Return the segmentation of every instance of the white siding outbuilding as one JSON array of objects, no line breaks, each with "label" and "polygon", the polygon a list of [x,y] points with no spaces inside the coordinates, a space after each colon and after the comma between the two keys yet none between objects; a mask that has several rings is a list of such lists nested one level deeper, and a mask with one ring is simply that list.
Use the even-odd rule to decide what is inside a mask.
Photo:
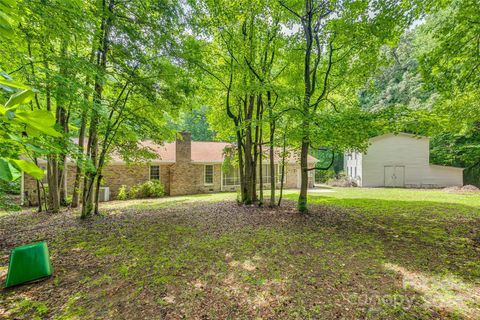
[{"label": "white siding outbuilding", "polygon": [[463,168],[433,165],[429,164],[429,138],[405,133],[397,134],[385,134],[370,139],[370,145],[368,149],[365,153],[351,152],[345,154],[344,169],[346,174],[351,178],[357,182],[359,186],[366,187],[416,187],[421,188],[436,187],[459,186],[463,186]]}]

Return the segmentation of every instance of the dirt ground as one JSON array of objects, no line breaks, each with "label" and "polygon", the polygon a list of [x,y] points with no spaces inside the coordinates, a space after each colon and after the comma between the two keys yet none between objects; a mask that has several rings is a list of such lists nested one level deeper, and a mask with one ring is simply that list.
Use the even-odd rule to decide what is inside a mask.
[{"label": "dirt ground", "polygon": [[[430,242],[415,234],[392,232],[399,221],[373,220],[357,210],[328,205],[314,205],[308,215],[298,215],[292,201],[277,209],[238,206],[234,201],[173,201],[154,205],[126,206],[119,202],[104,206],[103,214],[86,221],[79,220],[77,214],[67,210],[57,215],[27,212],[6,215],[0,218],[0,281],[5,282],[9,251],[16,246],[43,240],[48,242],[55,274],[45,280],[0,291],[0,318],[11,319],[311,319],[411,319],[480,318],[480,288],[477,274],[468,270],[477,270],[480,252],[474,237],[480,225],[477,218],[454,222],[466,228],[461,230],[463,243],[437,241]],[[437,228],[450,228],[439,223]]]}]

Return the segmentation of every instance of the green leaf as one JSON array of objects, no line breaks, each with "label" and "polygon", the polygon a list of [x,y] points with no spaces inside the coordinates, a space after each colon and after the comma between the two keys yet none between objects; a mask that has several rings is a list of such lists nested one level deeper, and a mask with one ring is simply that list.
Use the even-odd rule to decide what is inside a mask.
[{"label": "green leaf", "polygon": [[[60,132],[56,131],[53,127],[56,121],[52,113],[48,111],[44,110],[37,110],[33,111],[26,111],[16,112],[16,118],[27,125],[27,132],[32,133],[33,136],[39,136],[35,131],[36,131],[55,137],[61,137],[62,135]],[[34,129],[29,131],[29,128]]]},{"label": "green leaf", "polygon": [[10,80],[6,79],[2,77],[0,77],[0,84],[8,87],[20,89],[25,90],[31,89],[29,87],[23,84]]},{"label": "green leaf", "polygon": [[26,143],[25,146],[28,149],[35,152],[41,154],[45,154],[46,156],[49,152],[49,151],[36,146],[28,143]]},{"label": "green leaf", "polygon": [[13,34],[13,29],[11,23],[11,17],[10,17],[4,13],[5,12],[0,11],[0,33],[3,37],[7,38],[11,38]]},{"label": "green leaf", "polygon": [[7,181],[14,181],[18,179],[21,175],[21,172],[10,163],[7,159],[1,158],[0,159],[0,179]]},{"label": "green leaf", "polygon": [[26,132],[29,138],[30,137],[38,137],[42,134],[39,131],[29,126],[27,126],[25,132],[26,130]]},{"label": "green leaf", "polygon": [[16,167],[35,178],[38,180],[42,179],[44,176],[44,171],[32,162],[26,161],[27,160],[10,159],[10,162],[15,164]]},{"label": "green leaf", "polygon": [[31,101],[35,94],[32,90],[28,89],[17,93],[11,96],[10,98],[5,105],[8,109],[8,107],[12,107],[16,105],[20,105],[25,104]]}]

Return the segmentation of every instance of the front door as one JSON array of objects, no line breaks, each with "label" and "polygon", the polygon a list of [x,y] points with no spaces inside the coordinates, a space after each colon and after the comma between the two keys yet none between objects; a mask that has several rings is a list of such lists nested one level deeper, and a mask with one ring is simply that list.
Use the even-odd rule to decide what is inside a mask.
[{"label": "front door", "polygon": [[384,175],[385,179],[384,182],[386,187],[404,187],[405,181],[405,167],[403,166],[385,166],[384,169]]}]

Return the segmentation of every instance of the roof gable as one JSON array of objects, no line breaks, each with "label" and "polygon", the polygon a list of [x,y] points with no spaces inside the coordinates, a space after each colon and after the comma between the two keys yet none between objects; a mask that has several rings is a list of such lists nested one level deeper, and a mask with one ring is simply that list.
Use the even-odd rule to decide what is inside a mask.
[{"label": "roof gable", "polygon": [[385,139],[393,137],[399,137],[397,136],[404,137],[408,137],[418,139],[418,140],[423,139],[428,139],[429,141],[429,137],[420,135],[411,134],[409,133],[400,132],[398,133],[388,133],[376,136],[369,139],[370,142],[379,141],[377,140]]}]

